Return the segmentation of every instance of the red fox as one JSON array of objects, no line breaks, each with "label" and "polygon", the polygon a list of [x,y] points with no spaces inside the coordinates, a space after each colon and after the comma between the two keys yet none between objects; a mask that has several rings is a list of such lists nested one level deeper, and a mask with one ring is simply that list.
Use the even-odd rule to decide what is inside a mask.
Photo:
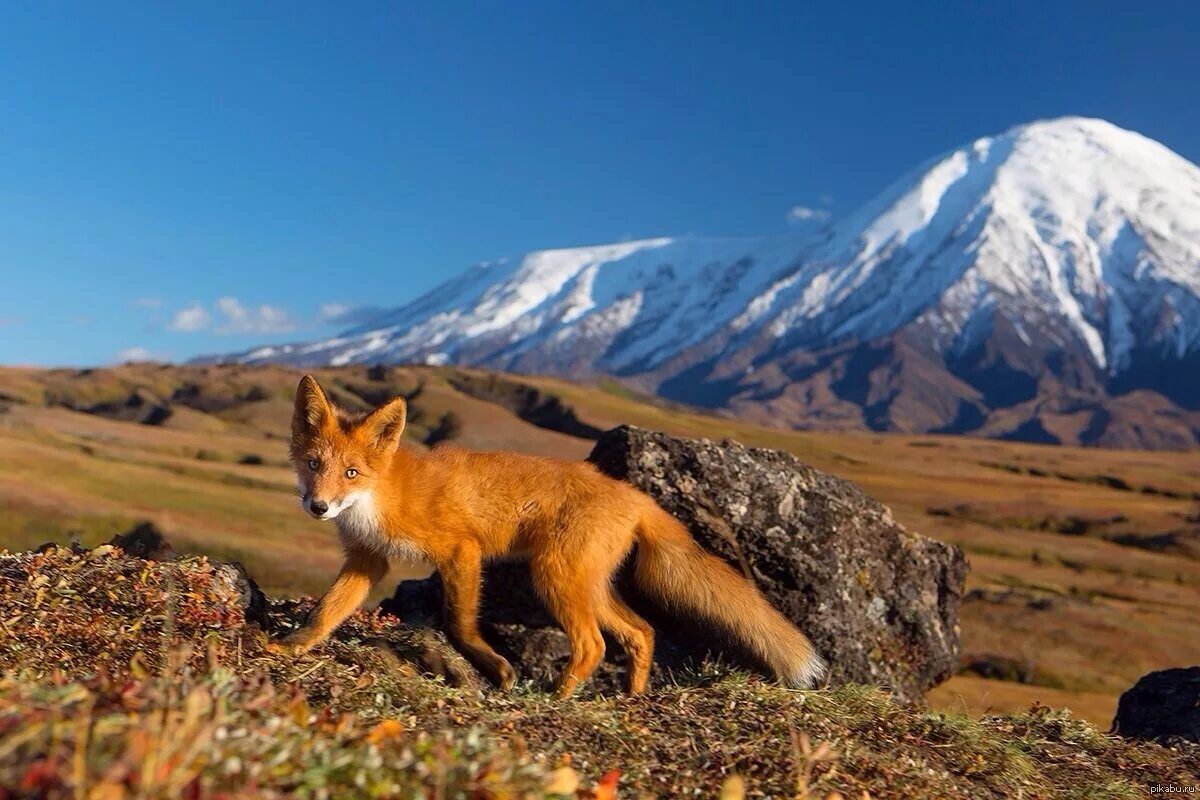
[{"label": "red fox", "polygon": [[619,598],[612,588],[612,576],[636,543],[636,584],[673,610],[695,615],[724,629],[774,671],[779,679],[794,687],[809,687],[823,676],[825,665],[807,638],[734,569],[697,545],[683,525],[635,487],[603,475],[590,464],[504,452],[469,452],[445,446],[420,455],[398,446],[408,410],[404,398],[396,398],[368,414],[352,414],[333,406],[313,376],[304,376],[296,393],[291,449],[304,509],[315,518],[335,521],[346,559],[341,571],[304,626],[275,646],[297,652],[310,650],[360,606],[387,571],[389,558],[424,558],[433,563],[443,578],[449,636],[457,648],[491,680],[506,690],[515,683],[515,670],[479,634],[477,619],[483,560],[499,557],[527,558],[533,583],[570,640],[571,656],[557,687],[558,697],[566,698],[593,673],[605,653],[602,630],[609,632],[629,654],[628,690],[632,695],[646,689],[654,645],[654,630]]}]

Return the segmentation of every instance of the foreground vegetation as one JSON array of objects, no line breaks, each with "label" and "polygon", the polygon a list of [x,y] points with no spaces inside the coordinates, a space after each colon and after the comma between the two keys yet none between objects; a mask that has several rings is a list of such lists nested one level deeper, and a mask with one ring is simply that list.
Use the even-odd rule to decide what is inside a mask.
[{"label": "foreground vegetation", "polygon": [[1144,798],[1150,785],[1190,785],[1200,779],[1200,749],[1126,743],[1066,714],[1039,707],[1023,715],[975,718],[897,704],[877,689],[855,685],[802,693],[718,670],[686,675],[637,698],[595,696],[557,703],[541,687],[525,684],[512,694],[493,693],[434,632],[407,628],[396,620],[360,612],[330,643],[299,659],[268,653],[263,628],[277,632],[296,624],[312,601],[257,601],[234,569],[198,556],[170,562],[143,561],[106,546],[93,550],[58,548],[0,558],[0,797],[328,797],[707,796],[971,798],[1045,797]]}]

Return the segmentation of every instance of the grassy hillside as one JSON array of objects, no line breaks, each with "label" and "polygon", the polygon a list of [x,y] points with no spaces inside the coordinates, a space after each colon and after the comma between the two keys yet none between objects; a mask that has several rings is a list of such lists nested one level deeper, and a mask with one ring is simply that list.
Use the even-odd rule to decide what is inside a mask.
[{"label": "grassy hillside", "polygon": [[[1141,798],[1155,785],[1192,785],[1199,777],[1200,750],[1128,742],[1045,706],[1016,716],[973,717],[896,704],[883,692],[863,685],[799,692],[724,671],[680,676],[636,698],[583,697],[561,702],[527,682],[508,695],[482,688],[440,637],[360,612],[327,643],[303,657],[277,656],[264,648],[265,636],[245,618],[256,615],[275,632],[297,623],[312,602],[270,602],[247,609],[232,571],[201,556],[174,562],[145,562],[105,546],[89,552],[63,548],[0,558],[0,731],[0,796],[34,797],[588,797],[683,796],[835,798]],[[85,682],[60,677],[84,672],[96,675]]]},{"label": "grassy hillside", "polygon": [[[505,448],[581,459],[592,447],[587,437],[560,432],[630,423],[683,435],[734,438],[749,444],[788,450],[817,467],[855,481],[886,504],[912,529],[963,546],[973,566],[961,618],[965,672],[930,694],[934,706],[968,712],[1024,710],[1034,701],[1072,708],[1079,716],[1107,725],[1119,692],[1148,670],[1200,662],[1200,455],[1062,448],[958,438],[788,432],[692,412],[634,395],[616,384],[593,386],[448,368],[396,368],[377,375],[355,368],[318,371],[323,382],[345,404],[365,406],[398,392],[410,395],[413,412],[407,443],[417,449],[450,413],[461,429],[454,443],[470,448]],[[95,545],[142,519],[154,520],[182,550],[242,560],[270,593],[284,595],[320,592],[337,569],[338,555],[332,529],[299,513],[285,446],[297,372],[277,367],[166,367],[135,365],[103,371],[0,369],[0,546],[19,551],[51,539]]]}]

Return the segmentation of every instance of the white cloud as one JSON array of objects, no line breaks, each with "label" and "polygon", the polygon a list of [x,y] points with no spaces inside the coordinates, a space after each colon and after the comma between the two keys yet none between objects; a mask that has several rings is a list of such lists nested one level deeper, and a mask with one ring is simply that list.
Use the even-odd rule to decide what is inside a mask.
[{"label": "white cloud", "polygon": [[168,326],[169,330],[181,332],[196,332],[206,329],[211,324],[212,318],[210,313],[199,302],[175,312]]},{"label": "white cloud", "polygon": [[830,212],[825,209],[812,208],[806,206],[798,205],[790,209],[786,217],[788,223],[794,225],[800,224],[811,221],[824,222],[830,218]]},{"label": "white cloud", "polygon": [[119,350],[116,356],[118,363],[140,362],[156,360],[152,353],[148,349],[139,346],[135,346]]},{"label": "white cloud", "polygon": [[296,330],[297,324],[287,311],[279,307],[263,304],[256,307],[246,307],[235,297],[227,296],[218,299],[215,304],[217,312],[222,318],[214,331],[219,334],[273,334],[286,333]]},{"label": "white cloud", "polygon": [[209,306],[198,302],[173,312],[167,326],[168,330],[191,333],[209,330],[218,335],[273,335],[289,333],[318,324],[335,325],[351,325],[363,322],[380,314],[384,310],[371,306],[355,306],[339,303],[321,304],[316,321],[300,321],[287,309],[270,304],[248,305],[235,296],[228,295],[219,298]]},{"label": "white cloud", "polygon": [[323,303],[318,310],[318,323],[326,325],[339,326],[347,326],[364,324],[369,322],[385,313],[385,309],[375,306],[352,306],[347,303]]}]

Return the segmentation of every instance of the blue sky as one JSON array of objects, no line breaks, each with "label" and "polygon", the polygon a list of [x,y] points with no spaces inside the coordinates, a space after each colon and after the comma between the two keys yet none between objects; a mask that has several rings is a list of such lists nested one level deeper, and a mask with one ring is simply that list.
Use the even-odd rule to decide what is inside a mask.
[{"label": "blue sky", "polygon": [[363,307],[399,305],[477,261],[535,249],[668,234],[758,235],[785,231],[790,209],[800,206],[844,215],[916,163],[951,147],[1032,119],[1072,114],[1103,117],[1157,139],[1194,162],[1200,161],[1200,65],[1193,36],[1200,27],[1200,4],[1087,2],[750,3],[531,2],[513,3],[1,3],[0,24],[0,363],[75,365],[111,363],[128,351],[173,358],[330,334]]}]

